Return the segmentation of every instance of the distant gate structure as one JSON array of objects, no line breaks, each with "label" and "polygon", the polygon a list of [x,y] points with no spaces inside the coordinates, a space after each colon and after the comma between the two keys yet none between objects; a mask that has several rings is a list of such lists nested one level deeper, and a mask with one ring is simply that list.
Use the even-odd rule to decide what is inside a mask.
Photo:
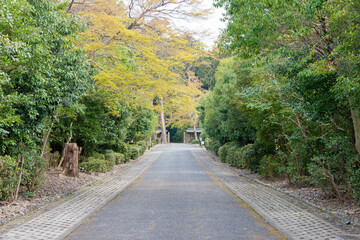
[{"label": "distant gate structure", "polygon": [[[155,141],[157,139],[161,139],[161,128],[157,128],[155,131],[151,140]],[[170,143],[170,132],[167,131],[169,130],[166,130],[167,140],[168,143]]]},{"label": "distant gate structure", "polygon": [[196,128],[194,132],[194,128],[188,128],[184,133],[183,140],[184,138],[184,143],[191,143],[194,139],[195,141],[195,131],[197,135],[197,139],[199,139],[200,135],[203,131],[203,129],[201,128]]}]

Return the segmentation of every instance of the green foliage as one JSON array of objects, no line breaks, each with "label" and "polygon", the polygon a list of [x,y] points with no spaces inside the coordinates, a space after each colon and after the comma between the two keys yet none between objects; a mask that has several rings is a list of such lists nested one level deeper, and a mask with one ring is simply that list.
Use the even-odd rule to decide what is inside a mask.
[{"label": "green foliage", "polygon": [[118,145],[119,152],[123,154],[124,156],[125,163],[126,162],[128,162],[130,160],[131,156],[131,155],[130,151],[129,146],[128,144],[124,142],[120,142]]},{"label": "green foliage", "polygon": [[125,163],[125,158],[124,154],[120,153],[116,153],[116,152],[114,153],[115,159],[115,163],[116,165],[120,164]]},{"label": "green foliage", "polygon": [[269,178],[280,177],[288,178],[290,182],[301,185],[310,183],[324,188],[340,199],[347,194],[359,199],[360,136],[359,113],[360,108],[359,59],[359,3],[355,1],[307,1],[300,3],[296,1],[263,1],[217,0],[215,5],[225,7],[228,25],[220,40],[220,47],[236,56],[222,60],[216,71],[215,78],[216,84],[212,91],[201,101],[200,118],[206,131],[205,146],[215,153],[217,149],[221,160],[236,166],[249,168],[260,173]]},{"label": "green foliage", "polygon": [[229,147],[227,151],[226,162],[230,164],[232,166],[240,168],[244,168],[247,166],[245,160],[244,153],[246,149],[246,147],[240,147],[236,145],[233,145]]},{"label": "green foliage", "polygon": [[114,151],[110,150],[106,150],[105,153],[105,159],[107,163],[108,170],[112,170],[114,166],[116,163],[116,157],[114,153]]},{"label": "green foliage", "polygon": [[202,88],[209,90],[214,88],[216,82],[215,77],[215,73],[216,69],[218,66],[220,61],[214,56],[209,55],[209,56],[204,57],[200,57],[198,61],[196,63],[194,71],[196,76],[201,82],[203,84]]},{"label": "green foliage", "polygon": [[135,111],[133,118],[135,119],[132,125],[129,127],[128,132],[127,138],[130,142],[130,140],[134,140],[136,142],[150,138],[154,130],[157,123],[157,119],[153,111],[148,109],[140,108]]},{"label": "green foliage", "polygon": [[46,164],[36,150],[30,150],[30,149],[21,155],[25,158],[24,159],[23,172],[21,180],[21,185],[25,187],[27,192],[31,193],[32,192],[40,185],[43,175],[42,174]]},{"label": "green foliage", "polygon": [[229,149],[233,146],[234,143],[226,143],[226,144],[220,147],[218,151],[218,155],[220,159],[222,162],[226,162]]},{"label": "green foliage", "polygon": [[196,139],[192,140],[192,144],[200,144],[200,140],[194,140]]},{"label": "green foliage", "polygon": [[217,155],[218,155],[218,151],[221,146],[221,144],[218,140],[210,138],[211,137],[206,137],[204,143],[205,141],[205,147],[213,153]]},{"label": "green foliage", "polygon": [[98,159],[105,160],[105,155],[97,152],[93,152],[91,155],[91,157]]},{"label": "green foliage", "polygon": [[140,155],[141,157],[141,148],[135,145],[129,145],[130,151],[130,158],[133,159],[137,159]]},{"label": "green foliage", "polygon": [[277,155],[264,155],[261,160],[258,172],[267,178],[273,179],[274,178],[284,176],[284,174],[283,172],[285,167],[283,163]]},{"label": "green foliage", "polygon": [[104,159],[100,159],[93,157],[88,157],[85,162],[80,163],[80,171],[88,173],[95,172],[106,172],[108,169],[108,164],[106,160]]},{"label": "green foliage", "polygon": [[[38,0],[31,1],[17,0],[13,1],[1,0],[0,21],[0,83],[2,88],[0,92],[6,101],[0,105],[2,114],[0,116],[3,121],[0,125],[0,142],[2,153],[9,153],[15,151],[21,138],[27,137],[36,138],[40,136],[44,127],[44,119],[53,115],[58,106],[69,106],[82,97],[90,85],[90,76],[91,72],[85,54],[75,46],[74,41],[80,28],[75,18],[67,16],[64,11],[58,9],[56,3],[52,1]],[[8,113],[3,114],[4,110]]]},{"label": "green foliage", "polygon": [[16,160],[12,158],[9,156],[3,156],[5,157],[0,156],[0,199],[3,200],[7,200],[12,198],[12,194],[18,181],[17,174],[17,165]]}]

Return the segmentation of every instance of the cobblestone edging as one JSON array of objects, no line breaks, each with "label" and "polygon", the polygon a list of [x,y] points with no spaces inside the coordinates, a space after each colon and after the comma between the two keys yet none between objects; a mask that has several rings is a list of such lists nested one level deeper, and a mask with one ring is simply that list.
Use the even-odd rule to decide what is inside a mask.
[{"label": "cobblestone edging", "polygon": [[346,232],[335,226],[331,223],[318,216],[316,212],[311,210],[298,200],[294,199],[283,193],[255,182],[246,178],[239,176],[235,171],[225,164],[214,160],[206,155],[205,149],[199,149],[192,152],[196,158],[207,170],[228,187],[231,191],[242,199],[263,217],[272,225],[290,239],[296,240],[301,239],[311,240],[316,239],[330,240],[337,239],[360,239],[360,235],[356,235],[351,232]]},{"label": "cobblestone edging", "polygon": [[148,152],[135,163],[122,171],[120,171],[111,177],[107,179],[101,184],[97,185],[82,193],[66,201],[54,208],[42,214],[31,219],[27,222],[7,231],[0,236],[0,240],[23,240],[36,239],[41,240],[62,239],[78,226],[86,219],[105,205],[118,194],[129,186],[153,164],[159,156],[161,152],[154,151]]}]

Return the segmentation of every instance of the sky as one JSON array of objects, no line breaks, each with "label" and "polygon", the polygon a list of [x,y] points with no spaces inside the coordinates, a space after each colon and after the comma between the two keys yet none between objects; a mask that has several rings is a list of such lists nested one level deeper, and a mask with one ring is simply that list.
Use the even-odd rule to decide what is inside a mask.
[{"label": "sky", "polygon": [[[222,15],[225,11],[225,10],[221,8],[217,8],[213,7],[213,0],[203,0],[203,4],[205,8],[211,8],[213,13],[208,16],[207,19],[198,19],[195,21],[179,21],[178,25],[182,28],[185,28],[192,32],[195,32],[199,40],[203,42],[210,48],[213,46],[218,37],[220,33],[220,29],[224,29],[226,27],[226,23],[221,21]],[[207,35],[201,34],[206,30]]]}]

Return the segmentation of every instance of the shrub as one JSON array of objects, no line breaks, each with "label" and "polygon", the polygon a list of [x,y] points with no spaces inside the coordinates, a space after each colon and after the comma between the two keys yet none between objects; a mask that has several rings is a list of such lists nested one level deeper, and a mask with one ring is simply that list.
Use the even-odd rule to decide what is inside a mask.
[{"label": "shrub", "polygon": [[89,157],[87,160],[87,161],[80,163],[80,171],[87,172],[85,173],[98,172],[106,172],[108,166],[106,160],[102,159],[98,159],[93,157]]},{"label": "shrub", "polygon": [[146,149],[148,144],[147,143],[147,142],[142,140],[142,141],[137,142],[137,145],[140,146],[144,147]]},{"label": "shrub", "polygon": [[137,147],[138,146],[140,150],[140,154],[143,155],[146,150],[147,146],[147,143],[144,141],[140,141],[137,143]]},{"label": "shrub", "polygon": [[125,163],[125,158],[124,154],[120,153],[114,153],[115,159],[115,163],[116,165],[120,164]]},{"label": "shrub", "polygon": [[17,182],[18,181],[16,173],[17,171],[17,165],[16,160],[12,158],[9,156],[0,156],[0,200],[6,200],[11,198]]},{"label": "shrub", "polygon": [[200,144],[200,140],[192,140],[192,144]]},{"label": "shrub", "polygon": [[239,167],[243,168],[245,167],[243,154],[242,151],[242,147],[235,145],[230,145],[228,148],[226,158],[226,162],[230,164],[235,167]]},{"label": "shrub", "polygon": [[129,145],[127,143],[123,142],[122,142],[120,143],[119,144],[119,152],[123,154],[124,156],[125,162],[129,161],[131,157],[131,154],[129,150]]},{"label": "shrub", "polygon": [[277,177],[282,176],[284,171],[285,167],[280,158],[278,155],[266,155],[262,157],[259,168],[259,173],[267,178],[273,178]]},{"label": "shrub", "polygon": [[157,138],[155,141],[156,144],[160,144],[160,140],[161,142],[160,138]]},{"label": "shrub", "polygon": [[226,159],[228,147],[227,145],[225,145],[221,146],[218,150],[218,155],[220,159],[222,162],[226,162]]},{"label": "shrub", "polygon": [[[231,163],[231,159],[233,156],[233,152],[232,147],[233,147],[237,146],[233,143],[226,143],[226,144],[220,147],[218,151],[219,157],[222,162],[224,162]],[[229,154],[229,159],[228,157]]]},{"label": "shrub", "polygon": [[205,145],[206,149],[207,149],[218,156],[218,151],[221,146],[220,142],[217,140],[215,140],[211,138],[206,138],[205,141]]},{"label": "shrub", "polygon": [[97,152],[93,152],[91,155],[91,157],[93,157],[97,159],[105,160],[105,155]]},{"label": "shrub", "polygon": [[43,179],[44,173],[43,169],[46,165],[45,160],[44,162],[40,154],[34,149],[30,150],[30,149],[24,153],[23,156],[25,161],[24,162],[23,172],[21,180],[21,185],[25,187],[27,192],[31,195],[33,194],[32,192],[38,187]]},{"label": "shrub", "polygon": [[131,159],[137,159],[141,154],[141,150],[138,146],[134,145],[130,145],[130,155]]},{"label": "shrub", "polygon": [[141,146],[140,149],[140,154],[143,155],[145,153],[146,149],[146,147]]},{"label": "shrub", "polygon": [[105,159],[107,163],[107,164],[109,171],[111,168],[112,170],[116,162],[116,158],[113,151],[111,150],[106,150],[105,153]]},{"label": "shrub", "polygon": [[262,158],[265,154],[264,153],[262,145],[258,144],[249,144],[245,146],[244,147],[243,152],[244,156],[245,164],[246,162],[246,167],[254,171],[258,171],[259,166]]}]

